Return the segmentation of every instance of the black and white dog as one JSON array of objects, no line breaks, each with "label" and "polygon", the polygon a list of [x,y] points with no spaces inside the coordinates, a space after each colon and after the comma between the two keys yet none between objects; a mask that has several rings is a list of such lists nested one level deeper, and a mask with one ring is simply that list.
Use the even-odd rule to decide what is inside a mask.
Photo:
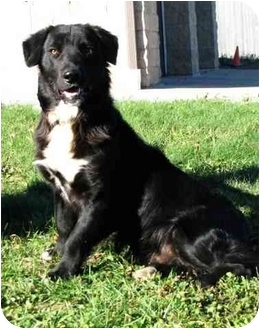
[{"label": "black and white dog", "polygon": [[48,273],[51,278],[66,277],[79,273],[83,262],[90,253],[92,248],[115,231],[120,241],[128,244],[146,267],[136,272],[135,277],[149,276],[153,271],[174,268],[194,273],[204,285],[212,285],[223,275],[229,271],[239,275],[251,275],[257,258],[249,251],[247,225],[242,215],[227,199],[213,194],[205,187],[171,164],[159,150],[146,144],[123,119],[114,106],[109,92],[110,82],[108,63],[116,63],[118,44],[117,38],[102,28],[95,26],[78,24],[50,26],[35,33],[22,43],[26,64],[30,67],[38,65],[39,69],[38,97],[42,110],[40,122],[36,131],[36,165],[42,174],[53,186],[55,198],[55,215],[59,237],[57,244],[52,251],[60,253],[62,257],[60,263]]}]

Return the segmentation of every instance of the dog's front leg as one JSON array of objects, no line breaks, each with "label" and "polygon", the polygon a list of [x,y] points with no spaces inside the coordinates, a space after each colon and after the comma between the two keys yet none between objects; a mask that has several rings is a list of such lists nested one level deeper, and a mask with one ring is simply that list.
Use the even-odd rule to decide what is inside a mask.
[{"label": "dog's front leg", "polygon": [[109,226],[107,222],[109,218],[107,208],[102,203],[98,203],[83,209],[83,210],[64,246],[63,255],[61,260],[54,269],[49,272],[49,276],[53,279],[60,277],[65,278],[78,273],[84,260],[89,254],[92,248],[99,242],[111,233]]},{"label": "dog's front leg", "polygon": [[54,249],[56,249],[54,251],[62,255],[63,253],[65,244],[74,227],[76,222],[77,222],[78,217],[77,213],[70,204],[66,203],[63,199],[58,192],[55,193],[54,206],[54,214],[56,222],[57,229],[59,235],[57,243]]},{"label": "dog's front leg", "polygon": [[55,253],[56,254],[62,255],[64,248],[66,242],[74,227],[78,217],[77,213],[70,204],[64,201],[59,192],[55,190],[54,197],[54,216],[58,232],[58,239],[56,245],[51,247],[44,251],[41,255],[42,260],[46,261],[50,261]]}]

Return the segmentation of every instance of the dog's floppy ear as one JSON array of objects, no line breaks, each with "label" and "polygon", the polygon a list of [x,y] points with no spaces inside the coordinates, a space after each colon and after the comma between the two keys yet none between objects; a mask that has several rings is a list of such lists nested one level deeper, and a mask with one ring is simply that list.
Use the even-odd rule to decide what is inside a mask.
[{"label": "dog's floppy ear", "polygon": [[118,48],[118,38],[106,30],[98,26],[93,27],[96,33],[100,40],[103,54],[105,56],[105,60],[113,64],[117,64],[116,63]]},{"label": "dog's floppy ear", "polygon": [[23,52],[25,61],[28,67],[31,67],[39,64],[41,58],[43,45],[48,34],[52,26],[50,26],[37,32],[33,34],[27,39],[23,42],[22,47],[23,45]]}]

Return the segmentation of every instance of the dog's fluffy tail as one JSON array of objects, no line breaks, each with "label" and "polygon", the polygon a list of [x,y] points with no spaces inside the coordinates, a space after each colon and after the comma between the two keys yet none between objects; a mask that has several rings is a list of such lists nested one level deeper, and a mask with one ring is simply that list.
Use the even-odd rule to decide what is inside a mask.
[{"label": "dog's fluffy tail", "polygon": [[[226,272],[231,272],[237,275],[247,276],[251,276],[255,274],[258,261],[258,257],[257,252],[253,252],[251,248],[246,243],[242,243],[232,238],[224,231],[220,229],[212,229],[205,234],[201,236],[191,243],[188,238],[183,236],[183,232],[179,232],[181,235],[180,243],[176,245],[178,252],[177,260],[180,265],[193,270],[197,273],[198,278],[201,282],[203,286],[209,286],[214,285]],[[178,236],[178,232],[176,232],[175,241]]]}]

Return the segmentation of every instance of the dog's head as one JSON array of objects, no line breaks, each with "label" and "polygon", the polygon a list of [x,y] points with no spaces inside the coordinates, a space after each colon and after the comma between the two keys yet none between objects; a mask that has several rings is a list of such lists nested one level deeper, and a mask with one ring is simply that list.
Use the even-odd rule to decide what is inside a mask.
[{"label": "dog's head", "polygon": [[79,99],[83,94],[100,87],[100,86],[108,81],[108,74],[107,70],[108,62],[115,64],[117,55],[118,46],[118,42],[116,37],[105,30],[97,26],[76,24],[74,25],[64,25],[50,26],[35,33],[23,42],[23,51],[26,64],[30,67],[38,65],[41,74],[45,82],[54,94],[56,99],[61,99],[72,103]]}]

